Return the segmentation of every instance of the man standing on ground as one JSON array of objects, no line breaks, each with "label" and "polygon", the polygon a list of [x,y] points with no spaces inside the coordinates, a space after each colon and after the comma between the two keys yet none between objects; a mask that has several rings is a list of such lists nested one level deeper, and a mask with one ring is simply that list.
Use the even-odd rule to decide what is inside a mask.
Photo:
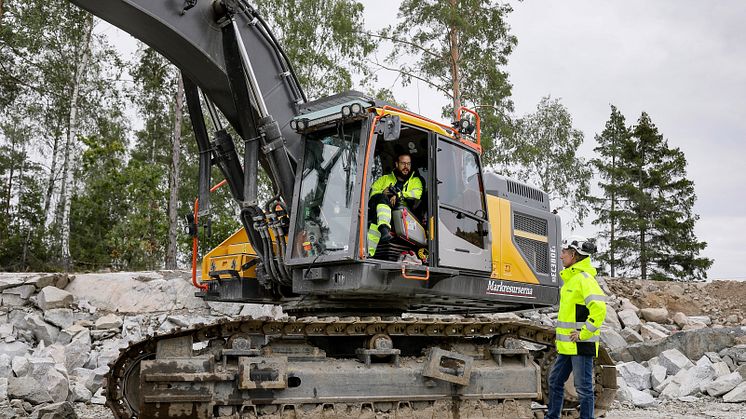
[{"label": "man standing on ground", "polygon": [[559,419],[564,401],[564,385],[571,372],[574,374],[574,384],[580,399],[580,419],[590,419],[594,417],[593,360],[598,354],[601,327],[606,317],[606,297],[595,279],[597,271],[591,264],[590,255],[596,252],[596,244],[581,236],[571,236],[562,243],[561,259],[564,269],[560,273],[563,283],[560,292],[560,303],[556,329],[556,346],[558,355],[549,377],[549,401],[546,419]]},{"label": "man standing on ground", "polygon": [[391,226],[392,209],[399,204],[412,208],[422,198],[423,184],[419,176],[414,175],[414,171],[412,167],[411,157],[410,153],[401,153],[395,159],[393,172],[379,178],[372,184],[370,195],[370,207],[375,209],[375,222],[371,222],[368,232],[368,248],[370,256],[374,256],[378,243],[388,241],[393,237],[390,232]]}]

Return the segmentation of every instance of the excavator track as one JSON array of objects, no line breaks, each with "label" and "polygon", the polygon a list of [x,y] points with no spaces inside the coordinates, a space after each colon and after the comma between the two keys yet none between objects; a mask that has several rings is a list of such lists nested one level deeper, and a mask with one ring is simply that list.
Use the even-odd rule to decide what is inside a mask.
[{"label": "excavator track", "polygon": [[[165,417],[198,418],[220,417],[233,418],[418,418],[541,417],[543,412],[531,410],[532,401],[542,401],[549,369],[554,358],[554,329],[526,320],[495,320],[477,317],[448,317],[428,316],[409,318],[361,317],[291,318],[283,320],[245,318],[192,327],[154,336],[130,345],[111,364],[106,379],[107,404],[117,418],[152,418]],[[602,347],[596,363],[596,404],[599,411],[606,410],[616,394],[616,372],[613,361]],[[511,349],[500,346],[508,337],[547,346],[543,350]],[[573,402],[570,390],[567,403]]]}]

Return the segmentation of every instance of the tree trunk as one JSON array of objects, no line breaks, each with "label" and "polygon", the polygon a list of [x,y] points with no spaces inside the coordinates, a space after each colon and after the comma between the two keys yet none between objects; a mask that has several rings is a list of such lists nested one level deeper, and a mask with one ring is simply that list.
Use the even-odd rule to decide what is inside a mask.
[{"label": "tree trunk", "polygon": [[50,169],[44,201],[44,207],[45,225],[49,225],[52,221],[51,212],[51,203],[54,192],[55,178],[55,173],[57,169],[57,162],[59,151],[60,141],[59,137],[55,134],[53,143],[51,160]]},{"label": "tree trunk", "polygon": [[612,278],[616,276],[615,273],[615,226],[614,217],[616,204],[615,197],[615,192],[614,188],[616,187],[615,178],[616,164],[615,166],[616,158],[616,139],[612,136],[612,170],[611,183],[612,187],[611,194],[611,212],[609,217],[610,223],[610,274]]},{"label": "tree trunk", "polygon": [[[12,190],[14,173],[15,165],[14,158],[15,160],[15,153],[16,139],[17,132],[14,132],[11,136],[10,166],[9,174],[6,191],[5,213],[4,218],[8,226],[11,223],[10,218],[10,211]],[[4,231],[0,231],[0,234],[3,234],[0,238],[4,236]]]},{"label": "tree trunk", "polygon": [[[451,25],[449,33],[449,43],[451,67],[452,86],[453,96],[453,115],[455,121],[456,115],[457,109],[461,107],[460,87],[459,76],[459,45],[458,28]],[[456,11],[458,0],[450,0],[450,4],[453,10],[452,13],[456,13]]]},{"label": "tree trunk", "polygon": [[83,81],[83,77],[90,57],[91,41],[93,26],[93,20],[92,16],[88,16],[85,42],[82,46],[82,56],[76,66],[73,84],[73,89],[70,101],[70,105],[69,122],[63,167],[64,178],[64,184],[61,199],[63,203],[63,209],[61,223],[61,236],[62,258],[63,265],[65,272],[69,272],[71,267],[70,242],[70,210],[72,194],[73,178],[73,161],[75,158],[75,142],[78,130],[78,99],[80,87]]},{"label": "tree trunk", "polygon": [[168,243],[166,251],[165,264],[166,269],[177,269],[177,233],[178,221],[177,217],[178,195],[180,184],[179,179],[180,157],[181,127],[182,123],[183,103],[184,90],[181,72],[178,72],[177,93],[175,98],[174,113],[174,127],[171,156],[170,179],[170,190],[168,212],[169,221],[168,236]]}]

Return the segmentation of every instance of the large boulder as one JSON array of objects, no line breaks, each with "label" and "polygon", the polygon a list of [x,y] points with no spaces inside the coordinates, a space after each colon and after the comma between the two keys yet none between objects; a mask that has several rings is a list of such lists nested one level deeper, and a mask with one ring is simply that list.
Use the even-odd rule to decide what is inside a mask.
[{"label": "large boulder", "polygon": [[122,318],[114,314],[109,314],[104,316],[103,316],[96,320],[95,324],[95,328],[100,330],[105,329],[119,329],[123,323]]},{"label": "large boulder", "polygon": [[616,330],[602,326],[600,336],[602,344],[610,351],[618,351],[623,349],[627,346],[627,342],[625,340]]},{"label": "large boulder", "polygon": [[89,402],[92,396],[92,392],[85,386],[85,384],[73,378],[70,382],[68,400],[72,402]]},{"label": "large boulder", "polygon": [[66,290],[73,294],[80,300],[87,300],[92,305],[103,311],[125,313],[148,313],[170,311],[181,309],[200,309],[206,307],[206,303],[201,299],[194,296],[194,288],[191,282],[191,272],[138,272],[136,276],[130,273],[81,274],[76,276],[75,280],[68,285]]},{"label": "large boulder", "polygon": [[714,377],[714,369],[709,365],[701,365],[690,369],[680,378],[679,383],[680,381],[679,397],[691,396],[700,393],[702,388],[711,382]]},{"label": "large boulder", "polygon": [[62,402],[54,403],[40,407],[32,413],[32,417],[37,417],[40,419],[78,419],[78,415],[75,411],[72,403],[68,401],[64,401]]},{"label": "large boulder", "polygon": [[74,321],[74,317],[72,309],[66,308],[58,308],[56,309],[50,309],[44,312],[44,320],[49,323],[62,329],[72,326]]},{"label": "large boulder", "polygon": [[640,330],[640,335],[644,341],[663,339],[668,337],[668,333],[665,333],[654,327],[650,323],[641,325]]},{"label": "large boulder", "polygon": [[30,347],[26,344],[20,341],[16,341],[8,343],[4,342],[0,342],[0,354],[6,354],[12,358],[19,356],[24,356],[30,351]]},{"label": "large boulder", "polygon": [[663,323],[667,323],[669,314],[667,308],[644,308],[640,310],[642,318],[650,322]]},{"label": "large boulder", "polygon": [[30,370],[30,362],[26,356],[17,356],[12,359],[11,365],[13,373],[18,377],[26,376]]},{"label": "large boulder", "polygon": [[701,323],[707,325],[705,326],[710,326],[712,323],[712,319],[708,316],[704,315],[700,315],[702,316],[688,316],[688,322],[691,323]]},{"label": "large boulder", "polygon": [[76,335],[64,348],[64,352],[66,357],[65,364],[67,371],[72,371],[77,368],[83,367],[87,361],[91,350],[91,339],[90,332],[88,329],[84,329]]},{"label": "large boulder", "polygon": [[638,390],[645,390],[651,388],[651,372],[639,363],[633,361],[620,364],[617,365],[617,373],[623,378],[627,385]]},{"label": "large boulder", "polygon": [[47,310],[57,308],[67,308],[71,306],[74,300],[73,296],[70,292],[51,286],[49,286],[42,289],[37,296],[37,305],[43,310]]},{"label": "large boulder", "polygon": [[711,396],[716,397],[721,396],[729,392],[744,381],[743,377],[738,372],[734,372],[720,377],[704,386],[704,390]]},{"label": "large boulder", "polygon": [[644,337],[634,330],[630,328],[625,328],[620,331],[620,335],[624,338],[626,342],[631,344],[644,342]]},{"label": "large boulder", "polygon": [[631,345],[627,348],[632,355],[635,361],[640,362],[648,360],[658,355],[662,352],[669,349],[678,349],[687,357],[691,359],[698,359],[707,352],[718,352],[725,348],[727,348],[737,345],[739,337],[746,336],[746,327],[734,327],[730,328],[707,329],[687,331],[676,333],[664,339],[649,341],[643,343]]},{"label": "large boulder", "polygon": [[669,375],[675,375],[679,373],[679,371],[688,369],[693,367],[694,365],[686,356],[676,349],[670,349],[662,352],[659,356],[660,365],[666,368]]},{"label": "large boulder", "polygon": [[648,392],[638,390],[632,387],[626,386],[621,386],[617,393],[617,399],[621,401],[629,402],[640,408],[647,408],[656,406],[659,402]]},{"label": "large boulder", "polygon": [[667,369],[663,366],[655,364],[650,366],[651,378],[651,386],[655,389],[663,383],[667,376]]},{"label": "large boulder", "polygon": [[723,396],[723,401],[733,403],[737,403],[746,402],[746,382],[743,382],[738,385],[732,390]]},{"label": "large boulder", "polygon": [[37,340],[42,342],[46,345],[50,345],[55,342],[59,331],[59,329],[43,320],[39,314],[31,313],[24,317],[29,329]]},{"label": "large boulder", "polygon": [[680,328],[682,328],[687,325],[689,321],[687,316],[683,313],[681,312],[677,312],[673,315],[672,319],[676,325]]},{"label": "large boulder", "polygon": [[727,348],[720,353],[720,357],[729,357],[736,364],[742,364],[746,363],[746,344],[740,344],[729,348]]},{"label": "large boulder", "polygon": [[12,361],[11,357],[6,354],[0,354],[0,378],[7,378],[13,375],[12,368]]},{"label": "large boulder", "polygon": [[48,359],[30,359],[30,371],[29,376],[37,381],[49,395],[53,402],[59,402],[67,400],[69,388],[68,378],[55,368],[55,364],[54,360]]},{"label": "large boulder", "polygon": [[0,274],[0,291],[10,288],[16,287],[24,284],[24,278],[16,275],[10,274],[6,274],[2,273],[4,274]]},{"label": "large boulder", "polygon": [[8,388],[7,392],[9,398],[13,398],[25,400],[33,404],[37,404],[53,402],[52,398],[49,393],[43,385],[35,379],[31,377],[12,377],[8,379]]},{"label": "large boulder", "polygon": [[2,305],[10,307],[19,307],[23,306],[27,304],[30,297],[36,289],[33,285],[22,285],[15,287],[6,289],[2,291]]},{"label": "large boulder", "polygon": [[642,324],[638,316],[634,311],[629,309],[625,309],[617,313],[620,321],[624,327],[630,328],[636,331],[639,331]]}]

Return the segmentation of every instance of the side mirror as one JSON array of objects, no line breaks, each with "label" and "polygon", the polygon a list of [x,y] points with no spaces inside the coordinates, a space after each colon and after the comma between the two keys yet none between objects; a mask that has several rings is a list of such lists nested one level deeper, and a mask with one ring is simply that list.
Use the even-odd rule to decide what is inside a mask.
[{"label": "side mirror", "polygon": [[378,133],[383,135],[383,141],[394,141],[399,139],[401,131],[401,120],[399,116],[389,115],[388,116],[382,117],[379,121],[377,129]]}]

